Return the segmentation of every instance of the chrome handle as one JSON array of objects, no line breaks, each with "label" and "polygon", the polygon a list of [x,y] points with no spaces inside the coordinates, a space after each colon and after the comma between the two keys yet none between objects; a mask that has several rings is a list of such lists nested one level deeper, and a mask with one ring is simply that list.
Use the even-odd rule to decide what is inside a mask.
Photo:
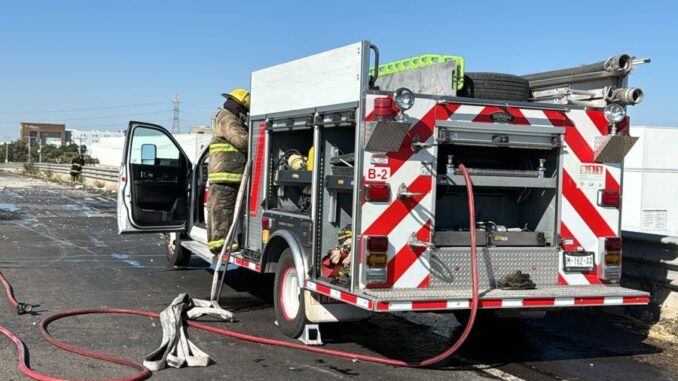
[{"label": "chrome handle", "polygon": [[413,232],[410,236],[409,240],[408,242],[409,246],[418,247],[430,248],[434,246],[434,244],[432,243],[420,241],[417,236],[415,232]]},{"label": "chrome handle", "polygon": [[407,189],[406,184],[402,183],[399,188],[397,193],[397,197],[402,200],[403,199],[426,195],[424,194],[426,193],[418,192],[409,192]]}]

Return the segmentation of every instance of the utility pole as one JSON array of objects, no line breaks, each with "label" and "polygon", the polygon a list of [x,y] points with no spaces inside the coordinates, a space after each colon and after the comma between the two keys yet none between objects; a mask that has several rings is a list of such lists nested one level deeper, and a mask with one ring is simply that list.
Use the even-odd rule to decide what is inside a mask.
[{"label": "utility pole", "polygon": [[174,107],[173,108],[173,115],[172,134],[179,134],[180,132],[180,116],[179,111],[180,97],[178,94],[174,94],[174,95],[172,99]]}]

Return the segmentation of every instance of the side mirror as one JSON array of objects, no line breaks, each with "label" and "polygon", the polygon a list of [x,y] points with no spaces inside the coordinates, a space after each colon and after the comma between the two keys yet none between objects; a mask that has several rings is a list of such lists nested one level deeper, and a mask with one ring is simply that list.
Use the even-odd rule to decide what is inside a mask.
[{"label": "side mirror", "polygon": [[157,152],[157,148],[155,144],[142,144],[141,149],[141,164],[146,165],[154,165],[156,161]]}]

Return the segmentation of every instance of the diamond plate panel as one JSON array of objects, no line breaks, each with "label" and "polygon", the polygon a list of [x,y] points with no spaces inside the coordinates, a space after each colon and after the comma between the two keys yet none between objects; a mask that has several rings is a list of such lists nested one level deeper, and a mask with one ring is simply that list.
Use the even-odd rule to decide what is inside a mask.
[{"label": "diamond plate panel", "polygon": [[621,163],[627,154],[639,138],[630,136],[608,135],[600,136],[595,137],[594,148],[595,146],[594,155],[594,161],[601,163]]},{"label": "diamond plate panel", "polygon": [[[509,274],[519,271],[528,274],[538,287],[557,284],[559,251],[554,248],[510,248],[484,247],[478,249],[479,287],[484,288],[495,288],[496,281]],[[434,288],[440,287],[471,288],[471,280],[470,248],[447,248],[432,251],[430,260],[431,266],[431,279],[429,287]]]}]

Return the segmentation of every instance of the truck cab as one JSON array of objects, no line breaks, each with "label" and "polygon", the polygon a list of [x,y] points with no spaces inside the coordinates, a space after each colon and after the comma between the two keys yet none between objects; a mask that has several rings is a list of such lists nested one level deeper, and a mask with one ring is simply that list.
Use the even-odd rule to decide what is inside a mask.
[{"label": "truck cab", "polygon": [[[622,251],[620,233],[622,159],[635,140],[629,134],[625,108],[642,100],[642,91],[625,87],[635,61],[629,55],[616,56],[570,76],[557,71],[519,77],[492,73],[468,73],[463,58],[449,55],[425,55],[380,65],[378,47],[367,41],[360,42],[253,72],[251,79],[252,104],[249,120],[249,157],[252,171],[246,176],[244,210],[238,218],[240,250],[228,257],[231,263],[259,273],[276,273],[274,305],[278,324],[285,334],[299,338],[307,324],[361,319],[374,312],[469,310],[471,295],[469,209],[460,163],[469,169],[476,201],[476,238],[480,267],[480,309],[543,309],[584,306],[647,304],[649,294],[620,286]],[[128,129],[118,194],[120,233],[166,232],[170,265],[185,266],[192,254],[214,264],[215,258],[206,247],[207,149],[192,164],[170,133],[159,126],[132,121]],[[528,287],[511,286],[509,281],[518,275],[529,280]]]}]

